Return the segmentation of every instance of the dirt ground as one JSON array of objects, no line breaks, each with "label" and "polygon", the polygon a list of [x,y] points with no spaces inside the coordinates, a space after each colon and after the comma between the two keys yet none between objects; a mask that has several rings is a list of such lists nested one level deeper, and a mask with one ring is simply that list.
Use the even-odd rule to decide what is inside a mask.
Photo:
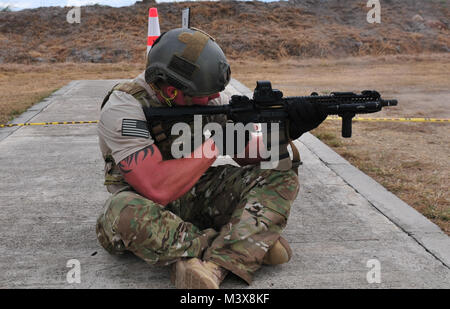
[{"label": "dirt ground", "polygon": [[[374,89],[379,91],[383,97],[399,99],[399,105],[370,116],[373,117],[425,117],[450,118],[450,53],[429,55],[408,56],[359,57],[338,60],[314,59],[310,60],[252,61],[232,61],[232,76],[253,90],[257,80],[271,80],[274,88],[282,90],[285,95],[308,95],[312,92],[327,93],[334,91],[350,91],[359,92],[366,89]],[[380,123],[354,122],[352,139],[340,138],[340,121],[329,120],[312,132],[353,164],[372,177],[438,225],[450,235],[450,203],[448,190],[450,165],[449,150],[450,124],[426,123]],[[0,65],[0,123],[5,123],[10,119],[55,90],[74,79],[93,79],[132,78],[143,70],[142,65],[122,63],[110,64],[68,64],[34,65],[6,64]]]}]

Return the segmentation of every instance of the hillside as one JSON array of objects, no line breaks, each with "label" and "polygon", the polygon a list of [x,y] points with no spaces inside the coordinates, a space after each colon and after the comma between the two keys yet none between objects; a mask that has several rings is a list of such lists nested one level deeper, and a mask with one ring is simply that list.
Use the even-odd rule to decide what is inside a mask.
[{"label": "hillside", "polygon": [[159,10],[161,30],[165,31],[180,26],[182,8],[189,6],[192,10],[192,26],[203,29],[216,38],[228,57],[235,59],[239,57],[277,59],[292,57],[308,58],[317,57],[333,57],[435,52],[450,52],[449,22],[450,16],[448,1],[437,0],[423,1],[409,0],[401,1],[383,0],[382,5],[382,24],[369,24],[366,20],[367,11],[366,1],[314,0],[295,0],[287,2],[213,2],[165,3],[157,4],[147,1],[123,8],[116,8],[95,5],[81,8],[81,24],[70,24],[65,20],[69,8],[52,7],[14,12],[0,12],[0,63],[23,63],[82,62],[107,63],[124,61],[129,62],[142,61],[145,56],[148,7],[156,6]]}]

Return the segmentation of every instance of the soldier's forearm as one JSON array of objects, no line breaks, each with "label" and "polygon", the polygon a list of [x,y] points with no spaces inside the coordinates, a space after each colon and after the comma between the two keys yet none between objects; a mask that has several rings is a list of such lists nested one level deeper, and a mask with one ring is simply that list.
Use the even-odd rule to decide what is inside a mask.
[{"label": "soldier's forearm", "polygon": [[242,159],[242,154],[234,156],[233,160],[241,166],[257,164],[264,160],[261,155],[266,149],[263,142],[263,138],[261,134],[252,134],[249,142],[246,147],[244,153],[245,155]]},{"label": "soldier's forearm", "polygon": [[190,158],[185,158],[163,161],[161,154],[155,145],[153,148],[155,150],[147,153],[140,151],[120,162],[119,166],[123,174],[126,181],[140,194],[164,206],[180,197],[190,190],[203,174],[212,164],[216,159],[218,152],[212,140],[207,140],[204,144],[197,148],[192,154]]}]

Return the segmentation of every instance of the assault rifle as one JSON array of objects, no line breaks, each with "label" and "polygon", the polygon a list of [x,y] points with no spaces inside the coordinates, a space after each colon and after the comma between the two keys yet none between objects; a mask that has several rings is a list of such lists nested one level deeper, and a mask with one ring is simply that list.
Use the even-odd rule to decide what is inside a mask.
[{"label": "assault rifle", "polygon": [[225,114],[228,120],[238,123],[272,123],[277,122],[280,126],[279,134],[280,152],[280,160],[289,155],[287,151],[288,136],[287,129],[287,124],[289,120],[289,106],[293,104],[301,104],[307,102],[317,104],[322,112],[328,115],[337,115],[342,117],[342,137],[349,138],[352,134],[352,118],[357,114],[362,114],[373,113],[381,111],[384,106],[397,106],[397,100],[384,100],[377,91],[365,90],[361,94],[357,94],[350,92],[333,92],[329,95],[323,96],[313,93],[309,96],[287,97],[283,98],[283,93],[276,89],[272,89],[271,81],[258,81],[253,94],[253,100],[243,95],[233,95],[228,105],[218,106],[194,106],[166,108],[154,107],[143,108],[148,122],[164,119],[182,119],[186,117],[191,117],[195,115],[204,115]]}]

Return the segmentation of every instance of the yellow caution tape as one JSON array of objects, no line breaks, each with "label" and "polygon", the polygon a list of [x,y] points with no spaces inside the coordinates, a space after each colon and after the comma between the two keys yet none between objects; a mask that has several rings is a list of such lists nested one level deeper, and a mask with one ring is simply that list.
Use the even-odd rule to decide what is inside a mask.
[{"label": "yellow caution tape", "polygon": [[91,124],[98,123],[98,121],[69,121],[65,122],[53,122],[33,123],[26,123],[12,124],[0,125],[0,128],[7,127],[26,126],[38,126],[55,125],[59,125],[78,124]]},{"label": "yellow caution tape", "polygon": [[[369,118],[359,117],[355,117],[351,119],[357,121],[379,122],[429,122],[442,123],[446,123],[450,122],[450,119],[426,118]],[[330,116],[326,118],[328,119],[326,120],[341,120],[341,118],[336,116]]]},{"label": "yellow caution tape", "polygon": [[[355,117],[351,119],[357,121],[380,122],[424,122],[445,123],[449,123],[450,119],[440,118],[442,119],[436,118],[373,118]],[[58,125],[81,124],[94,124],[98,123],[98,119],[97,121],[78,121],[56,122],[30,123],[8,124],[0,125],[0,128],[8,127],[25,126],[39,126]],[[341,118],[336,116],[329,116],[326,120],[341,120]]]}]

